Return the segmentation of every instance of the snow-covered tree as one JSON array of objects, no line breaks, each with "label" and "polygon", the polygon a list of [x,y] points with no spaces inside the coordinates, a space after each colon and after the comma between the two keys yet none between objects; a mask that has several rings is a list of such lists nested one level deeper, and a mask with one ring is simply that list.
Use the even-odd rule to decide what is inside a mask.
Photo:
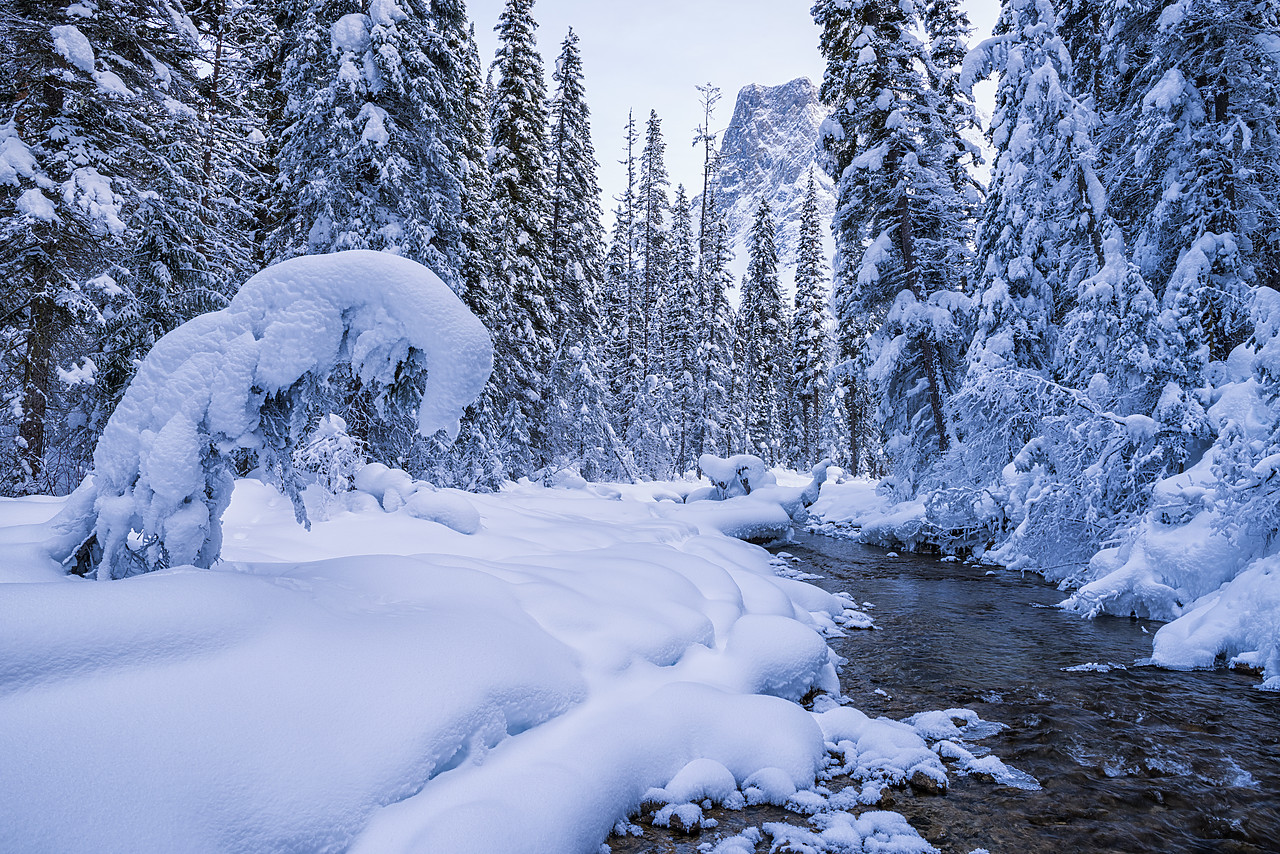
[{"label": "snow-covered tree", "polygon": [[[981,154],[973,139],[979,131],[980,127],[971,91],[961,85],[961,74],[970,34],[970,23],[958,0],[929,0],[923,10],[923,22],[928,41],[929,66],[931,85],[936,94],[938,104],[939,140],[948,150],[945,160],[947,172],[961,202],[970,213],[976,211],[981,192],[973,167],[981,161]],[[962,277],[968,273],[967,259],[957,257],[953,263]],[[965,246],[969,241],[969,234],[957,235],[956,246]],[[967,216],[962,223],[953,223],[952,228],[964,227],[967,231],[971,225]]]},{"label": "snow-covered tree", "polygon": [[732,438],[740,432],[735,422],[733,391],[735,371],[735,315],[727,295],[733,284],[732,264],[733,256],[727,222],[714,195],[704,196],[702,228],[706,241],[700,246],[698,276],[701,291],[699,327],[701,331],[700,344],[701,376],[699,380],[699,404],[700,426],[694,446],[703,453],[730,453]]},{"label": "snow-covered tree", "polygon": [[[1124,228],[1142,274],[1162,298],[1164,308],[1185,311],[1185,321],[1199,326],[1189,333],[1208,345],[1210,358],[1220,360],[1249,336],[1249,289],[1253,284],[1280,284],[1280,57],[1274,47],[1280,12],[1273,3],[1231,3],[1220,0],[1191,0],[1168,5],[1137,5],[1121,19],[1119,39],[1149,46],[1147,51],[1130,58],[1133,65],[1129,86],[1106,133],[1113,215]],[[1186,252],[1204,252],[1208,264],[1196,279],[1174,275]]]},{"label": "snow-covered tree", "polygon": [[598,166],[592,145],[589,116],[582,79],[583,74],[577,36],[570,30],[562,46],[553,77],[558,86],[550,107],[549,157],[551,200],[548,225],[549,276],[559,330],[549,385],[548,454],[559,465],[571,460],[581,473],[596,478],[619,472],[615,451],[616,437],[609,423],[607,382],[598,345],[602,337],[600,295],[604,272],[603,230],[596,173]]},{"label": "snow-covered tree", "polygon": [[801,211],[795,280],[796,289],[792,317],[791,378],[790,386],[796,423],[796,445],[792,457],[793,463],[801,469],[814,465],[824,456],[820,433],[823,411],[829,389],[828,376],[830,365],[827,303],[829,290],[829,278],[823,248],[820,218],[815,180],[811,170]]},{"label": "snow-covered tree", "polygon": [[[1009,0],[1002,11],[995,36],[976,48],[966,61],[965,86],[994,69],[1000,72],[990,137],[997,157],[977,248],[980,307],[977,332],[970,351],[971,363],[1043,371],[1053,363],[1056,323],[1070,306],[1075,284],[1101,266],[1101,237],[1107,196],[1095,173],[1096,150],[1090,135],[1098,128],[1097,116],[1070,93],[1071,62],[1057,30],[1057,18],[1052,5],[1044,0]],[[1089,253],[1086,264],[1071,275],[1062,274],[1062,267],[1072,268],[1082,252]],[[1086,247],[1067,241],[1070,229],[1085,232]]]},{"label": "snow-covered tree", "polygon": [[150,200],[158,222],[181,221],[189,210],[202,214],[197,178],[203,136],[195,64],[200,51],[196,29],[178,2],[140,0],[102,5],[26,0],[0,9],[0,100],[7,108],[0,127],[0,263],[4,337],[6,470],[14,475],[10,489],[59,489],[61,473],[47,468],[52,433],[90,416],[65,412],[56,370],[76,364],[82,375],[98,366],[80,361],[102,330],[99,307],[120,288],[123,275],[101,276],[121,261],[138,234],[140,201]]},{"label": "snow-covered tree", "polygon": [[[960,330],[953,315],[964,304],[949,296],[956,256],[963,256],[963,226],[968,214],[952,178],[955,140],[947,135],[946,109],[921,70],[929,67],[929,53],[918,38],[921,11],[917,3],[870,0],[854,7],[838,2],[818,2],[814,8],[815,21],[823,28],[821,47],[828,63],[822,89],[822,99],[836,110],[823,129],[823,141],[835,175],[839,175],[835,266],[838,322],[857,314],[870,315],[878,329],[872,348],[868,378],[876,387],[882,421],[891,416],[896,422],[883,424],[902,468],[910,472],[929,446],[944,452],[950,440],[943,400],[956,366],[951,354]],[[857,366],[862,323],[841,334],[850,336],[843,362]]]},{"label": "snow-covered tree", "polygon": [[[433,273],[413,261],[387,253],[358,250],[323,256],[301,256],[268,269],[247,281],[225,309],[193,319],[160,340],[146,358],[95,448],[93,474],[80,486],[54,525],[60,535],[48,545],[57,560],[105,580],[176,565],[211,566],[221,549],[220,517],[230,502],[234,476],[233,454],[237,449],[254,448],[262,465],[276,469],[302,523],[307,519],[292,461],[308,422],[305,409],[315,398],[313,386],[324,383],[343,363],[378,398],[377,413],[396,414],[407,404],[423,436],[444,430],[456,436],[458,415],[485,385],[492,363],[491,341],[483,326]],[[404,394],[404,376],[426,378],[413,394]]]},{"label": "snow-covered tree", "polygon": [[668,287],[669,248],[667,231],[670,202],[668,195],[669,180],[665,163],[666,146],[662,134],[660,117],[652,110],[646,127],[645,142],[640,158],[637,191],[638,220],[636,227],[638,265],[637,336],[636,347],[647,375],[661,368],[661,336],[662,324],[661,307],[665,300]]},{"label": "snow-covered tree", "polygon": [[789,348],[788,324],[779,281],[775,225],[768,201],[761,199],[749,237],[748,262],[738,319],[738,342],[741,360],[738,366],[742,379],[747,451],[761,457],[769,466],[781,462],[785,428],[781,408],[787,375]]},{"label": "snow-covered tree", "polygon": [[670,294],[664,312],[665,343],[664,372],[672,384],[672,437],[674,462],[677,473],[690,470],[697,463],[694,445],[700,422],[698,383],[701,361],[699,343],[702,333],[698,323],[701,310],[700,290],[697,275],[697,244],[692,222],[692,208],[684,187],[679,185],[676,192],[670,236]]},{"label": "snow-covered tree", "polygon": [[295,22],[280,84],[286,97],[275,188],[282,216],[268,240],[274,260],[359,247],[393,252],[425,263],[448,281],[456,283],[461,254],[462,138],[446,93],[461,82],[450,44],[426,0],[313,0]]},{"label": "snow-covered tree", "polygon": [[551,260],[549,275],[557,296],[558,316],[563,327],[579,335],[595,335],[599,323],[597,297],[601,282],[604,251],[596,157],[591,140],[589,114],[582,80],[583,74],[577,36],[571,29],[563,43],[553,77],[558,86],[551,104],[551,129],[549,139],[551,205],[548,226],[548,248]]},{"label": "snow-covered tree", "polygon": [[496,73],[492,94],[490,171],[493,177],[494,207],[495,276],[500,288],[509,296],[510,314],[494,329],[498,345],[498,388],[504,399],[504,441],[508,446],[509,471],[518,475],[537,469],[546,446],[543,420],[546,401],[546,383],[558,333],[556,297],[548,277],[550,262],[546,229],[551,202],[546,155],[548,119],[542,61],[536,47],[533,0],[508,0],[495,28],[500,40],[493,68]]}]

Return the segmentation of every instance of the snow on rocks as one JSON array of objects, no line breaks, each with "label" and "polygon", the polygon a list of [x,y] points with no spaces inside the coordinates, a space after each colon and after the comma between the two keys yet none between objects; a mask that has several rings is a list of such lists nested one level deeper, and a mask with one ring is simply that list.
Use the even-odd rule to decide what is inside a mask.
[{"label": "snow on rocks", "polygon": [[[261,271],[244,284],[226,309],[197,317],[162,338],[150,351],[108,423],[94,453],[93,475],[82,488],[93,495],[91,514],[63,522],[84,527],[83,541],[92,533],[102,554],[96,568],[99,578],[119,577],[163,565],[211,565],[221,550],[220,518],[231,496],[230,454],[239,448],[269,448],[263,425],[263,405],[291,406],[295,386],[310,378],[323,379],[339,361],[348,363],[363,385],[375,388],[390,386],[406,363],[428,368],[418,415],[418,429],[426,436],[442,429],[456,436],[458,414],[479,394],[492,368],[492,346],[486,329],[430,270],[410,260],[377,251],[351,251],[295,258]],[[460,519],[461,506],[430,508],[424,498],[419,511]],[[142,532],[142,551],[127,545],[132,530]],[[60,561],[76,557],[66,552],[52,555]],[[68,505],[84,511],[84,501]]]},{"label": "snow on rocks", "polygon": [[700,457],[699,466],[712,485],[685,491],[682,506],[665,508],[663,512],[670,517],[684,519],[700,527],[718,531],[732,537],[758,543],[783,542],[790,540],[793,523],[802,523],[808,519],[808,507],[816,501],[831,464],[825,460],[813,468],[810,481],[801,486],[779,485],[776,473],[768,469],[759,457],[743,454],[725,458],[705,454]]},{"label": "snow on rocks", "polygon": [[811,830],[786,823],[767,823],[763,829],[773,841],[771,850],[795,852],[799,854],[823,854],[827,852],[879,852],[883,854],[937,854],[937,850],[916,832],[902,815],[892,812],[873,810],[857,816],[843,811],[816,814],[810,821]]}]

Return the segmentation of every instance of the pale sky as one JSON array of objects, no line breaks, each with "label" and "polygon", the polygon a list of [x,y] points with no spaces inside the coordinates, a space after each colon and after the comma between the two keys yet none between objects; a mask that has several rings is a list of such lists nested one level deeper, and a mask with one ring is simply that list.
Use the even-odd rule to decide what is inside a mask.
[{"label": "pale sky", "polygon": [[[712,129],[719,132],[730,123],[738,91],[747,84],[778,85],[806,76],[819,86],[824,65],[818,46],[820,32],[809,15],[813,0],[538,0],[533,8],[539,48],[549,77],[569,27],[578,34],[584,69],[584,78],[607,220],[612,221],[613,198],[625,187],[625,171],[618,161],[624,157],[624,130],[629,110],[633,110],[642,142],[650,108],[661,116],[672,188],[683,182],[692,196],[701,190],[701,156],[691,143],[702,118],[696,86],[710,82],[723,90]],[[498,42],[493,29],[505,4],[504,0],[468,0],[468,11],[475,24],[482,67],[487,71]],[[978,41],[988,35],[998,13],[999,0],[964,0]]]}]

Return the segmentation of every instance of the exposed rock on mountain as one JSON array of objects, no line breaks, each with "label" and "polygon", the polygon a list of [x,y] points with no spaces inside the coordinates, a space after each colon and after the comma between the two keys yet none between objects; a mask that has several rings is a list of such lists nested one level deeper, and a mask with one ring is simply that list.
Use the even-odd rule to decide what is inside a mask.
[{"label": "exposed rock on mountain", "polygon": [[[746,268],[747,239],[760,198],[767,198],[774,214],[784,283],[793,280],[800,216],[810,166],[814,166],[823,218],[829,224],[835,208],[833,182],[815,163],[819,127],[828,112],[819,100],[818,89],[808,78],[799,78],[780,86],[748,85],[739,92],[731,125],[725,132],[721,144],[721,166],[716,191],[723,209],[727,210],[736,256],[734,268],[740,275]],[[826,241],[829,256],[832,245],[828,234]]]}]

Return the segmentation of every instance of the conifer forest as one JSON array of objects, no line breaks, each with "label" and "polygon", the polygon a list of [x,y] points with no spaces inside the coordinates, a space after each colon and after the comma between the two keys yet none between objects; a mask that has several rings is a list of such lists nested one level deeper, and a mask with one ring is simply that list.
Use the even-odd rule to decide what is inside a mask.
[{"label": "conifer forest", "polygon": [[[635,103],[625,127],[594,127],[585,34],[540,30],[535,0],[506,0],[496,21],[475,21],[464,0],[4,0],[0,27],[0,766],[25,768],[0,793],[0,851],[629,852],[658,827],[711,835],[718,809],[789,808],[794,825],[728,819],[700,850],[979,852],[984,838],[934,836],[884,791],[944,792],[961,777],[1072,802],[1031,759],[974,744],[1016,721],[993,700],[922,697],[913,709],[854,693],[857,648],[832,646],[890,617],[822,579],[836,547],[938,555],[949,572],[1023,573],[1057,587],[1052,618],[1129,618],[1146,666],[1244,673],[1248,727],[1272,726],[1280,683],[1280,0],[1001,0],[993,31],[977,33],[961,0],[805,0],[822,66],[815,132],[743,154],[741,141],[782,126],[785,104],[730,143],[719,87],[688,80],[700,126],[671,127],[655,105]],[[1280,812],[1253,794],[1277,783],[1239,759],[1253,783],[1224,783],[1242,852],[1274,850]],[[1056,675],[1128,680],[1104,653],[1079,653],[1088,665],[1048,668]],[[783,150],[805,165],[774,186],[735,177],[774,164]],[[77,784],[103,800],[72,819],[55,794]],[[326,709],[289,730],[245,696],[285,710]],[[1208,850],[1181,838],[1140,849],[1095,840],[1079,850]],[[678,175],[668,155],[693,143],[700,169]],[[145,749],[109,734],[137,722],[155,736]],[[601,163],[618,161],[623,183],[602,189]],[[822,533],[862,544],[819,547]],[[497,52],[477,46],[492,26]]]}]

